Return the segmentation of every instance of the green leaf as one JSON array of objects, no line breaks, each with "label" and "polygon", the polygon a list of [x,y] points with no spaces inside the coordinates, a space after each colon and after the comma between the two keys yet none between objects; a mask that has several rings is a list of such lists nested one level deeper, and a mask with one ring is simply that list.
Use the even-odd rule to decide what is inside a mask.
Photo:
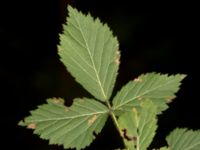
[{"label": "green leaf", "polygon": [[173,150],[200,150],[200,130],[195,131],[191,130],[176,128],[178,129],[176,129],[170,133],[170,134],[167,138],[167,142],[169,146],[170,149]]},{"label": "green leaf", "polygon": [[138,106],[143,99],[149,99],[153,101],[153,103],[157,105],[158,109],[158,113],[159,113],[164,110],[168,107],[166,103],[170,102],[172,100],[171,99],[175,98],[175,94],[178,90],[180,85],[181,80],[186,76],[184,75],[179,75],[181,74],[173,75],[169,76],[165,74],[164,75],[157,73],[148,73],[142,75],[125,85],[117,94],[114,98],[113,103],[113,111],[114,109],[116,113],[118,113],[122,111],[128,111],[133,107]]},{"label": "green leaf", "polygon": [[116,78],[119,65],[119,61],[120,55],[118,49],[118,43],[117,38],[113,37],[112,33],[109,28],[106,24],[102,24],[99,19],[94,19],[89,15],[86,16],[69,6],[68,8],[69,12],[69,16],[67,19],[67,25],[64,25],[64,29],[63,34],[60,35],[60,40],[59,53],[61,60],[67,68],[67,69],[84,88],[99,100],[105,101],[109,99],[112,93]]},{"label": "green leaf", "polygon": [[167,147],[163,147],[161,148],[159,149],[161,150],[171,150]]},{"label": "green leaf", "polygon": [[72,148],[81,149],[87,146],[92,142],[95,137],[93,133],[97,134],[100,132],[106,121],[108,116],[108,109],[104,105],[99,102],[92,99],[82,98],[84,99],[75,99],[73,104],[70,108],[63,105],[63,99],[49,99],[47,104],[42,105],[38,107],[39,108],[31,112],[31,116],[25,118],[24,123],[20,122],[20,125],[26,125],[27,128],[34,129],[34,133],[40,135],[40,138],[50,140],[50,144],[64,145],[64,148]]},{"label": "green leaf", "polygon": [[157,109],[156,111],[156,107],[150,100],[146,100],[141,103],[141,108],[138,110],[134,108],[130,111],[122,114],[119,118],[119,124],[120,128],[123,133],[123,136],[125,140],[125,143],[128,149],[131,150],[146,150],[147,148],[150,144],[153,139],[157,127],[156,123],[157,123],[156,115]]}]

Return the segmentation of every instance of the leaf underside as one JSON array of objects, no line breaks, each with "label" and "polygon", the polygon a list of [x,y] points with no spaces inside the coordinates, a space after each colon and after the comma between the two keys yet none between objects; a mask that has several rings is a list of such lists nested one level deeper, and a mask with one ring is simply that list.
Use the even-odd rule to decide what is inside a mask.
[{"label": "leaf underside", "polygon": [[179,128],[176,129],[170,133],[170,134],[167,138],[167,142],[169,146],[169,149],[172,150],[200,150],[200,130],[195,131],[186,129],[186,128],[181,129]]},{"label": "leaf underside", "polygon": [[39,108],[31,112],[31,116],[27,117],[21,125],[25,125],[29,128],[34,129],[34,133],[40,135],[41,139],[46,139],[50,141],[50,144],[64,145],[64,148],[72,148],[81,149],[89,145],[93,140],[95,138],[93,134],[95,132],[97,135],[101,131],[107,119],[108,115],[108,109],[102,104],[92,99],[86,99],[88,98],[80,99],[75,99],[73,104],[70,108],[63,105],[63,99],[49,99],[47,104],[42,105],[38,107]]},{"label": "leaf underside", "polygon": [[[18,124],[31,129],[43,139],[49,140],[49,144],[54,144],[63,145],[66,149],[71,148],[82,149],[89,145],[95,138],[95,135],[101,131],[108,117],[109,113],[114,113],[118,118],[120,130],[122,131],[126,145],[129,150],[146,150],[154,137],[157,126],[157,120],[156,115],[168,108],[167,103],[171,101],[175,97],[175,93],[179,90],[180,82],[186,76],[178,74],[169,76],[165,74],[151,73],[143,74],[136,79],[126,84],[117,94],[114,98],[111,107],[108,100],[111,96],[116,79],[120,61],[119,45],[118,42],[107,25],[101,23],[99,19],[93,19],[90,14],[85,15],[70,6],[68,7],[69,15],[67,19],[67,24],[63,26],[65,31],[60,35],[59,55],[61,60],[68,70],[76,80],[79,83],[92,95],[101,102],[94,99],[84,98],[79,98],[75,99],[71,107],[65,107],[63,99],[52,98],[47,100],[47,104],[39,106],[37,110],[31,111],[31,115]],[[186,129],[177,129],[168,136],[167,140],[169,147],[164,147],[160,150],[197,150],[199,146],[199,138],[200,132],[187,131]],[[189,137],[189,142],[182,143]],[[106,102],[109,106],[102,105]]]},{"label": "leaf underside", "polygon": [[133,107],[132,110],[123,114],[119,117],[119,122],[120,128],[124,135],[125,143],[128,149],[131,150],[146,150],[149,145],[153,139],[157,127],[156,123],[157,123],[156,115],[157,109],[156,111],[156,106],[149,100],[145,100],[142,104],[141,102],[141,107],[139,111]]},{"label": "leaf underside", "polygon": [[181,80],[186,76],[180,74],[168,76],[167,74],[152,73],[148,73],[140,76],[132,81],[128,82],[117,94],[114,98],[113,103],[113,110],[115,110],[116,114],[121,113],[121,111],[128,111],[134,107],[140,105],[140,102],[145,99],[150,99],[158,108],[158,113],[160,113],[167,108],[168,108],[167,103],[169,103],[174,97],[175,99],[175,94],[179,89],[180,84]]},{"label": "leaf underside", "polygon": [[114,85],[116,79],[119,63],[120,55],[118,49],[118,43],[117,38],[113,37],[112,33],[109,28],[106,24],[102,24],[99,19],[94,19],[89,15],[86,16],[74,9],[69,6],[68,8],[69,12],[69,16],[67,19],[67,25],[64,25],[64,29],[63,34],[60,35],[60,40],[59,53],[61,60],[67,68],[68,71],[75,77],[76,81],[80,83],[85,89],[98,99],[104,101],[108,100],[111,96]]}]

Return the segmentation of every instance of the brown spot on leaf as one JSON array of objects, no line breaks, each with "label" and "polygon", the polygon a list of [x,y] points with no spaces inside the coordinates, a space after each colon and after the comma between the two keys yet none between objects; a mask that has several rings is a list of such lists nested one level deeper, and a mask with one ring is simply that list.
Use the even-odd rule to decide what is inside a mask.
[{"label": "brown spot on leaf", "polygon": [[53,101],[53,103],[58,104],[64,104],[64,100],[60,98],[54,98]]},{"label": "brown spot on leaf", "polygon": [[114,63],[118,65],[120,64],[120,62],[118,58],[116,59],[115,59]]},{"label": "brown spot on leaf", "polygon": [[118,49],[116,52],[116,57],[119,58],[120,58],[120,51]]},{"label": "brown spot on leaf", "polygon": [[88,125],[90,126],[96,121],[97,117],[97,115],[95,113],[88,121]]},{"label": "brown spot on leaf", "polygon": [[120,51],[118,49],[116,52],[116,56],[114,62],[115,64],[119,65],[120,63]]},{"label": "brown spot on leaf", "polygon": [[64,50],[60,47],[58,47],[58,51],[61,51]]},{"label": "brown spot on leaf", "polygon": [[31,124],[27,125],[27,128],[30,129],[35,129],[36,127],[36,123],[29,123]]},{"label": "brown spot on leaf", "polygon": [[138,77],[139,78],[136,78],[132,81],[137,82],[142,82],[142,79]]},{"label": "brown spot on leaf", "polygon": [[127,132],[127,129],[122,129],[123,135],[124,138],[128,141],[136,141],[137,139],[137,137],[133,136],[129,136]]},{"label": "brown spot on leaf", "polygon": [[168,96],[170,97],[166,97],[166,101],[169,102],[170,102],[176,97],[174,96]]},{"label": "brown spot on leaf", "polygon": [[64,110],[65,112],[69,111],[68,107],[65,107]]}]

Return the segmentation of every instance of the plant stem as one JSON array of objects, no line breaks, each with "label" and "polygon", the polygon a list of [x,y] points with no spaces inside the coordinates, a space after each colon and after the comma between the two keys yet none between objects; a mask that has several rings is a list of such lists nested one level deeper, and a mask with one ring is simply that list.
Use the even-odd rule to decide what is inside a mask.
[{"label": "plant stem", "polygon": [[106,105],[107,105],[110,111],[110,115],[113,121],[115,126],[121,137],[124,145],[127,150],[127,148],[125,142],[125,140],[123,136],[123,132],[120,130],[120,126],[119,125],[116,117],[114,113],[113,112],[112,108],[109,102],[110,101],[106,101]]}]

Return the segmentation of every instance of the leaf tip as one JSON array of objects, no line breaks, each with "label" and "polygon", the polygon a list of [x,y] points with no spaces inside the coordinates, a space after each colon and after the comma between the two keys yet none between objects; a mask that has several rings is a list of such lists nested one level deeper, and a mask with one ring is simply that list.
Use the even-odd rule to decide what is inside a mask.
[{"label": "leaf tip", "polygon": [[20,120],[18,123],[18,125],[23,127],[26,126],[26,125],[23,120]]},{"label": "leaf tip", "polygon": [[180,77],[182,80],[188,76],[185,74],[181,74]]},{"label": "leaf tip", "polygon": [[68,11],[70,12],[74,10],[74,8],[70,5],[68,5],[67,8]]}]

